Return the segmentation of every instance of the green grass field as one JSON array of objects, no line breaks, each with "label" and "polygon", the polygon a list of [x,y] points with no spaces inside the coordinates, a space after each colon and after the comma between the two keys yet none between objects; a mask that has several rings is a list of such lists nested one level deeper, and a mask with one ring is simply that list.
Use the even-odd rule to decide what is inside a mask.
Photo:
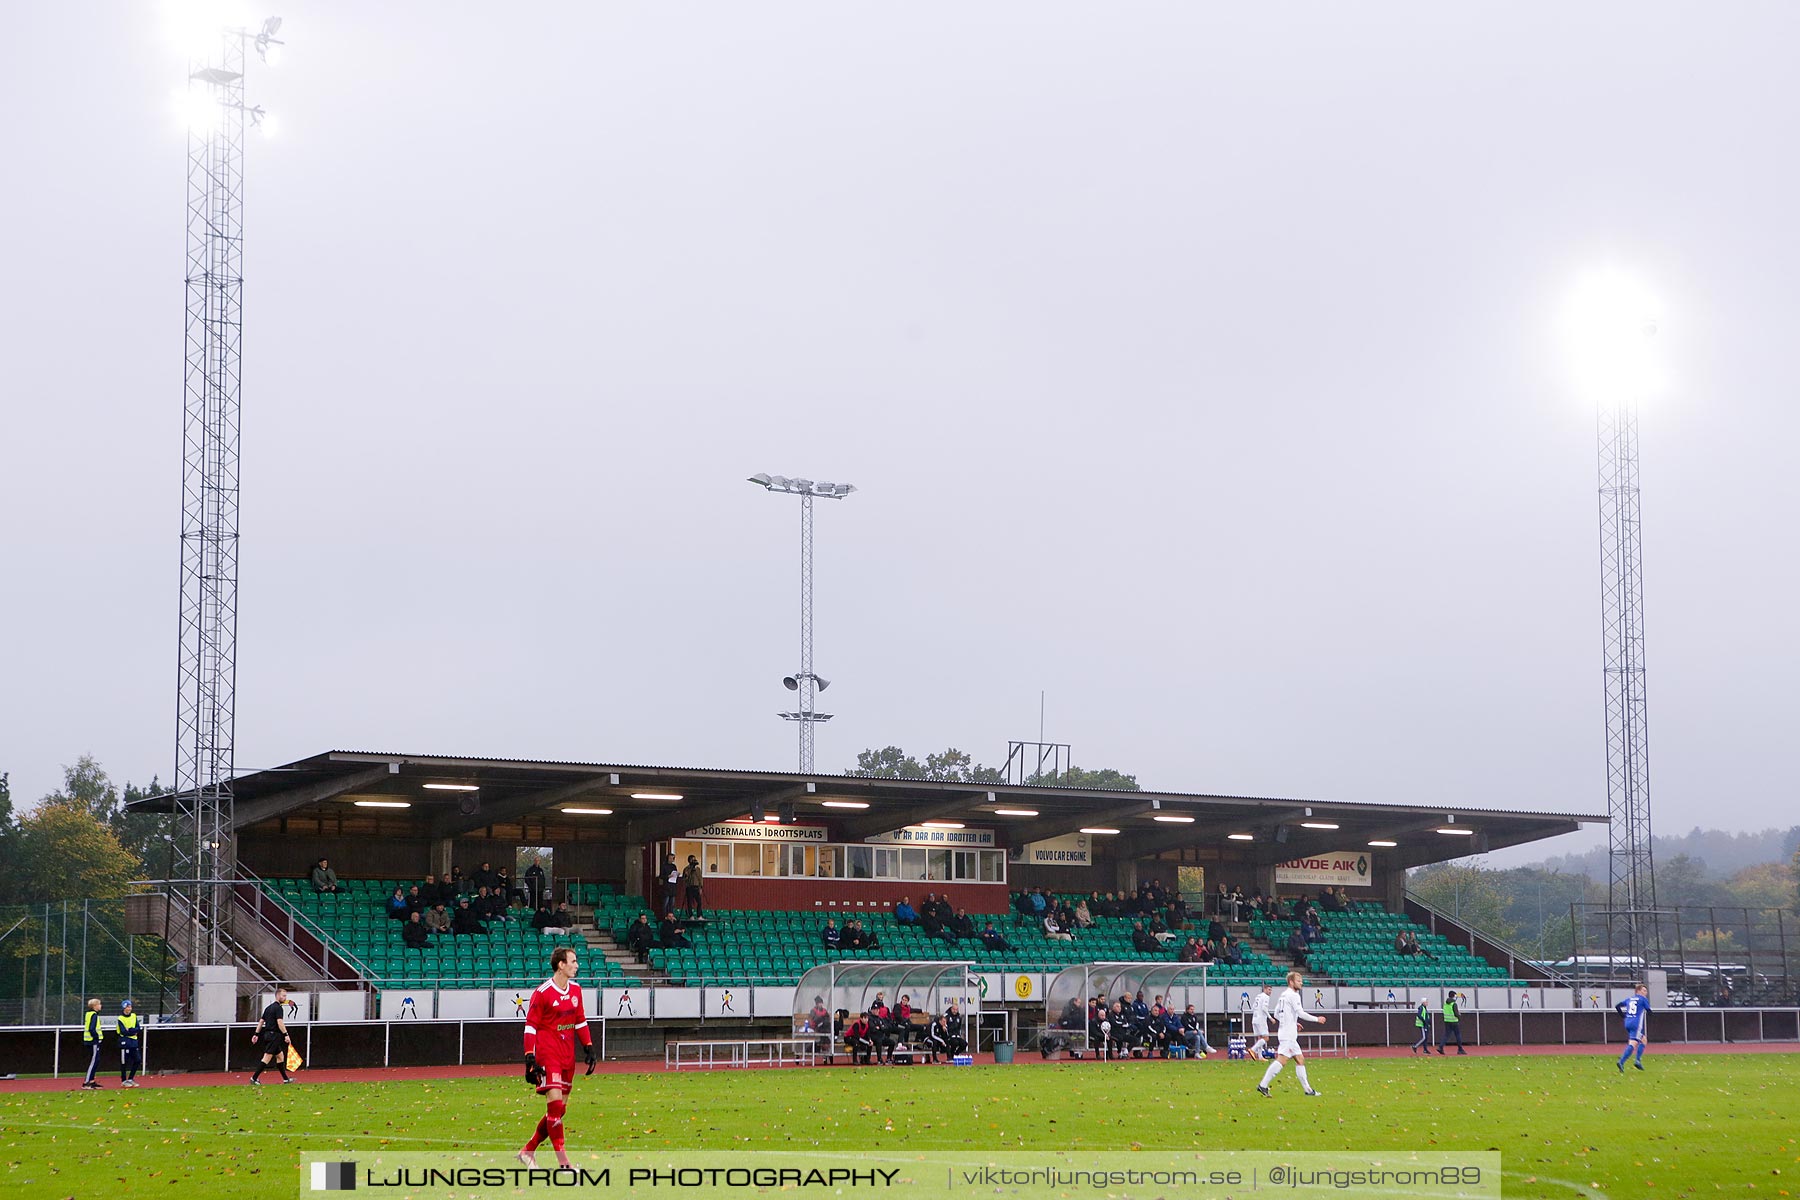
[{"label": "green grass field", "polygon": [[[581,1083],[568,1114],[570,1152],[679,1149],[993,1149],[1496,1150],[1503,1154],[1507,1197],[1786,1196],[1800,1180],[1800,1056],[1749,1053],[1690,1057],[1652,1051],[1646,1072],[1617,1074],[1608,1055],[1314,1061],[1311,1074],[1323,1097],[1303,1098],[1290,1070],[1279,1078],[1272,1101],[1254,1094],[1258,1068],[1242,1062],[1027,1065],[973,1068],[880,1068],[596,1076]],[[0,1095],[6,1194],[17,1196],[271,1196],[296,1194],[300,1151],[516,1148],[542,1110],[522,1082],[502,1077],[429,1082],[170,1088]]]}]

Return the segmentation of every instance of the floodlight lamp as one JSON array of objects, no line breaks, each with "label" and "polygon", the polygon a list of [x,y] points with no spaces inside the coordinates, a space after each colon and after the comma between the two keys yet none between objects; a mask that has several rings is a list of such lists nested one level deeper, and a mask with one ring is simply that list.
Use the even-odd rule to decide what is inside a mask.
[{"label": "floodlight lamp", "polygon": [[813,678],[817,686],[817,690],[821,692],[828,689],[830,685],[830,681],[821,677],[814,675]]},{"label": "floodlight lamp", "polygon": [[280,31],[283,23],[283,18],[276,16],[266,17],[263,23],[260,36],[266,39],[271,38]]},{"label": "floodlight lamp", "polygon": [[1652,397],[1665,385],[1656,339],[1661,302],[1641,280],[1614,266],[1586,273],[1574,283],[1562,317],[1575,383],[1584,397],[1600,402],[1619,404]]},{"label": "floodlight lamp", "polygon": [[784,676],[782,682],[784,687],[788,690],[797,692],[799,685],[797,678],[793,676]]},{"label": "floodlight lamp", "polygon": [[820,481],[814,485],[813,490],[819,494],[829,496],[836,495],[838,485],[830,482]]},{"label": "floodlight lamp", "polygon": [[279,66],[282,59],[282,49],[283,43],[259,36],[255,42],[255,47],[259,57],[265,64],[271,67]]},{"label": "floodlight lamp", "polygon": [[812,480],[796,477],[789,481],[796,490],[803,493],[813,491],[814,484]]},{"label": "floodlight lamp", "polygon": [[790,481],[787,477],[776,475],[770,477],[768,485],[772,490],[786,490],[790,485]]},{"label": "floodlight lamp", "polygon": [[771,482],[771,476],[767,473],[760,472],[747,478],[748,481],[766,488],[770,486]]},{"label": "floodlight lamp", "polygon": [[207,85],[190,83],[188,87],[175,94],[176,107],[185,128],[195,134],[210,134],[220,126],[222,115],[221,106],[216,96]]}]

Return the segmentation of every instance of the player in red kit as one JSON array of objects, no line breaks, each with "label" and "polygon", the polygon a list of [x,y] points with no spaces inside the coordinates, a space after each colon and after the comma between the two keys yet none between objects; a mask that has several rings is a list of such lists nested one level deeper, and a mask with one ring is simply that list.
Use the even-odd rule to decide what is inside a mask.
[{"label": "player in red kit", "polygon": [[551,956],[552,976],[532,993],[524,1025],[525,1079],[547,1098],[547,1113],[517,1157],[527,1167],[536,1168],[535,1149],[548,1138],[562,1167],[570,1164],[565,1152],[563,1116],[566,1110],[566,1098],[573,1085],[576,1042],[580,1042],[589,1076],[594,1072],[596,1060],[579,985],[573,981],[579,967],[575,950],[560,946]]}]

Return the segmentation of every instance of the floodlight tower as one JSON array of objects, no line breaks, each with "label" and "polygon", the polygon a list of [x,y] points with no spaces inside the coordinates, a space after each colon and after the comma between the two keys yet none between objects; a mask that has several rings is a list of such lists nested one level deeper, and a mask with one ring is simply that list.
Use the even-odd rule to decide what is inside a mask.
[{"label": "floodlight tower", "polygon": [[[246,129],[263,124],[265,112],[245,103],[244,82],[249,50],[266,62],[278,51],[281,18],[271,16],[256,29],[228,24],[202,29],[190,45],[185,96],[187,132],[186,299],[175,809],[180,828],[174,843],[174,878],[197,881],[224,879],[236,857],[232,845],[239,510],[244,153]],[[224,899],[221,887],[195,884],[190,919],[195,966],[220,963],[225,957],[218,914]]]},{"label": "floodlight tower", "polygon": [[1596,401],[1609,829],[1609,940],[1616,937],[1635,956],[1659,951],[1651,833],[1638,428],[1638,404],[1660,384],[1654,356],[1655,303],[1639,283],[1610,270],[1585,278],[1571,303],[1582,385]]},{"label": "floodlight tower", "polygon": [[857,489],[852,485],[823,482],[758,473],[747,480],[771,492],[798,495],[801,503],[801,661],[799,671],[783,679],[784,686],[798,694],[796,710],[779,713],[782,719],[797,723],[799,736],[799,770],[803,775],[814,772],[814,725],[830,720],[832,715],[815,711],[815,695],[829,687],[829,681],[816,675],[813,669],[813,499],[818,498],[842,500]]}]

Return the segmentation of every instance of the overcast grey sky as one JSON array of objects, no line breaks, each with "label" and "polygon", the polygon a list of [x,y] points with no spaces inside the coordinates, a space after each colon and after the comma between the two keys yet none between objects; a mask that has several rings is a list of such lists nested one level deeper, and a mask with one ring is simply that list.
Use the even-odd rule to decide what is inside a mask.
[{"label": "overcast grey sky", "polygon": [[[1769,4],[655,3],[370,5],[283,0],[287,60],[251,83],[283,128],[249,157],[238,762],[262,766],[333,748],[772,768],[795,762],[779,676],[796,668],[797,504],[743,482],[755,470],[856,482],[858,494],[818,511],[818,671],[833,680],[818,765],[839,771],[865,746],[962,747],[989,763],[1036,730],[1043,688],[1051,737],[1159,788],[1455,805],[1605,810],[1593,412],[1569,386],[1554,321],[1572,277],[1595,263],[1626,263],[1659,289],[1672,392],[1642,417],[1654,819],[1659,830],[1791,824],[1795,638],[1797,175],[1799,9]],[[152,4],[9,4],[0,16],[0,213],[6,284],[0,291],[0,766],[29,800],[90,751],[120,780],[172,774],[181,388],[184,144],[171,99],[185,72]]]}]

